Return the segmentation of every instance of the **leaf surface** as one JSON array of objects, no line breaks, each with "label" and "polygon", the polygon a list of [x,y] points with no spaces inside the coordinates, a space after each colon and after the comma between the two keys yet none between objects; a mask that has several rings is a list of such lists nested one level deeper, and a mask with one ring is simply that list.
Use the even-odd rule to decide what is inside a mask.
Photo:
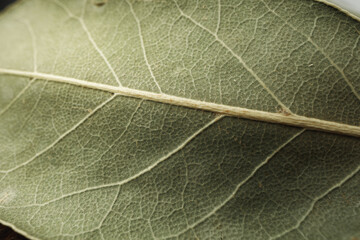
[{"label": "leaf surface", "polygon": [[[265,115],[314,119],[359,129],[360,107],[360,23],[338,11],[321,3],[308,0],[214,1],[111,1],[59,1],[31,0],[20,2],[0,14],[0,222],[33,239],[348,239],[360,237],[360,142],[358,137],[313,130],[300,124],[296,127],[223,115],[222,111],[203,111],[206,105],[261,112]],[[144,95],[119,94],[118,89],[133,93],[139,91]],[[159,96],[170,96],[167,103]],[[156,97],[150,101],[146,96],[150,94]],[[181,101],[190,101],[193,105],[185,105]]]}]

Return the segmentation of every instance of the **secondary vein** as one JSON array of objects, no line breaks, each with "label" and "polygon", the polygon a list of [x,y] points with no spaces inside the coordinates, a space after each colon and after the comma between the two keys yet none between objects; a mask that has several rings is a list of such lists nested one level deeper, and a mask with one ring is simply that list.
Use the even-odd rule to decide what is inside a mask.
[{"label": "secondary vein", "polygon": [[249,181],[258,171],[260,169],[266,164],[279,152],[295,139],[302,134],[305,130],[303,129],[298,132],[291,137],[282,144],[264,159],[260,164],[256,166],[250,174],[246,178],[236,185],[236,186],[231,194],[222,202],[218,205],[213,208],[210,212],[195,222],[190,225],[186,228],[176,234],[164,237],[161,239],[167,239],[177,237],[191,229],[193,229],[197,226],[203,222],[208,219],[221,209],[230,201],[235,197],[241,187]]},{"label": "secondary vein", "polygon": [[346,83],[349,87],[355,96],[360,100],[360,96],[354,86],[345,74],[343,70],[339,66],[339,65],[335,63],[333,59],[325,52],[325,50],[320,47],[316,42],[312,40],[311,36],[307,35],[300,31],[295,28],[292,24],[287,21],[281,16],[273,9],[271,8],[262,0],[263,3],[268,10],[277,17],[294,31],[300,34],[305,37],[307,41],[313,45],[330,63],[341,75]]},{"label": "secondary vein", "polygon": [[211,120],[192,134],[192,135],[187,138],[181,143],[169,152],[155,161],[155,162],[133,175],[125,179],[119,181],[90,187],[66,194],[43,203],[37,203],[31,204],[24,206],[14,206],[8,207],[0,206],[0,208],[13,208],[38,207],[42,207],[60,200],[74,195],[79,194],[90,191],[98,190],[98,189],[117,186],[121,186],[128,183],[149,172],[160,164],[176,154],[183,149],[192,141],[201,134],[207,129],[220,120],[225,117],[222,115],[217,116]]},{"label": "secondary vein", "polygon": [[84,1],[84,5],[82,11],[81,17],[76,16],[63,4],[57,0],[55,0],[54,3],[61,7],[69,16],[70,17],[75,19],[78,20],[81,26],[88,38],[88,39],[93,46],[96,51],[104,61],[110,71],[115,79],[119,86],[122,86],[122,84],[119,79],[114,69],[107,58],[106,57],[103,52],[98,46],[87,27],[83,19],[83,16],[85,12],[85,8],[86,0]]},{"label": "secondary vein", "polygon": [[253,69],[249,67],[247,63],[243,60],[241,56],[237,54],[221,39],[219,37],[216,33],[214,33],[210,30],[197,21],[196,21],[190,16],[184,13],[179,6],[175,0],[174,0],[175,4],[181,15],[190,21],[194,24],[202,29],[207,32],[214,37],[217,42],[219,43],[240,62],[245,69],[255,78],[258,82],[271,96],[280,106],[288,112],[292,112],[290,110],[274,93],[260,78],[254,71]]}]

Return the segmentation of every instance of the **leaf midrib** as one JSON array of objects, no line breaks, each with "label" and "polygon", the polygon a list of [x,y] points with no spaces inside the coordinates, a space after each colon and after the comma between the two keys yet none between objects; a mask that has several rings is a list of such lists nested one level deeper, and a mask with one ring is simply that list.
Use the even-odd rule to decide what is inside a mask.
[{"label": "leaf midrib", "polygon": [[276,113],[257,110],[203,101],[161,93],[157,93],[129,88],[120,86],[115,86],[83,80],[62,76],[43,73],[9,69],[4,69],[0,68],[0,74],[12,75],[39,79],[78,86],[112,93],[123,96],[136,98],[185,107],[195,109],[209,111],[223,115],[248,119],[253,120],[280,124],[303,128],[352,136],[356,137],[360,137],[360,126],[356,126],[347,124],[330,121],[307,117],[291,113]]}]

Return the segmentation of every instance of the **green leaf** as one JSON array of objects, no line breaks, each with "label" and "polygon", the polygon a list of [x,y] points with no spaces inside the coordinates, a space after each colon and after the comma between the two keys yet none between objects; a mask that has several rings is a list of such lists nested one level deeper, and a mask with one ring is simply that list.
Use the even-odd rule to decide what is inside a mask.
[{"label": "green leaf", "polygon": [[26,237],[34,239],[348,239],[360,237],[360,100],[360,23],[335,9],[311,0],[208,1],[64,1],[29,0],[20,2],[0,14],[0,223],[11,227]]}]

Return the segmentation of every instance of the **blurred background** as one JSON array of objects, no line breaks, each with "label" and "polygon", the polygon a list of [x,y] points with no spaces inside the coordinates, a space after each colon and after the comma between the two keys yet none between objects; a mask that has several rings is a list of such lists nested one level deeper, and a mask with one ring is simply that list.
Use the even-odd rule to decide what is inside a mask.
[{"label": "blurred background", "polygon": [[1,10],[11,3],[16,1],[14,0],[0,0],[0,10]]},{"label": "blurred background", "polygon": [[360,0],[327,0],[330,2],[350,12],[359,17],[360,17]]}]

